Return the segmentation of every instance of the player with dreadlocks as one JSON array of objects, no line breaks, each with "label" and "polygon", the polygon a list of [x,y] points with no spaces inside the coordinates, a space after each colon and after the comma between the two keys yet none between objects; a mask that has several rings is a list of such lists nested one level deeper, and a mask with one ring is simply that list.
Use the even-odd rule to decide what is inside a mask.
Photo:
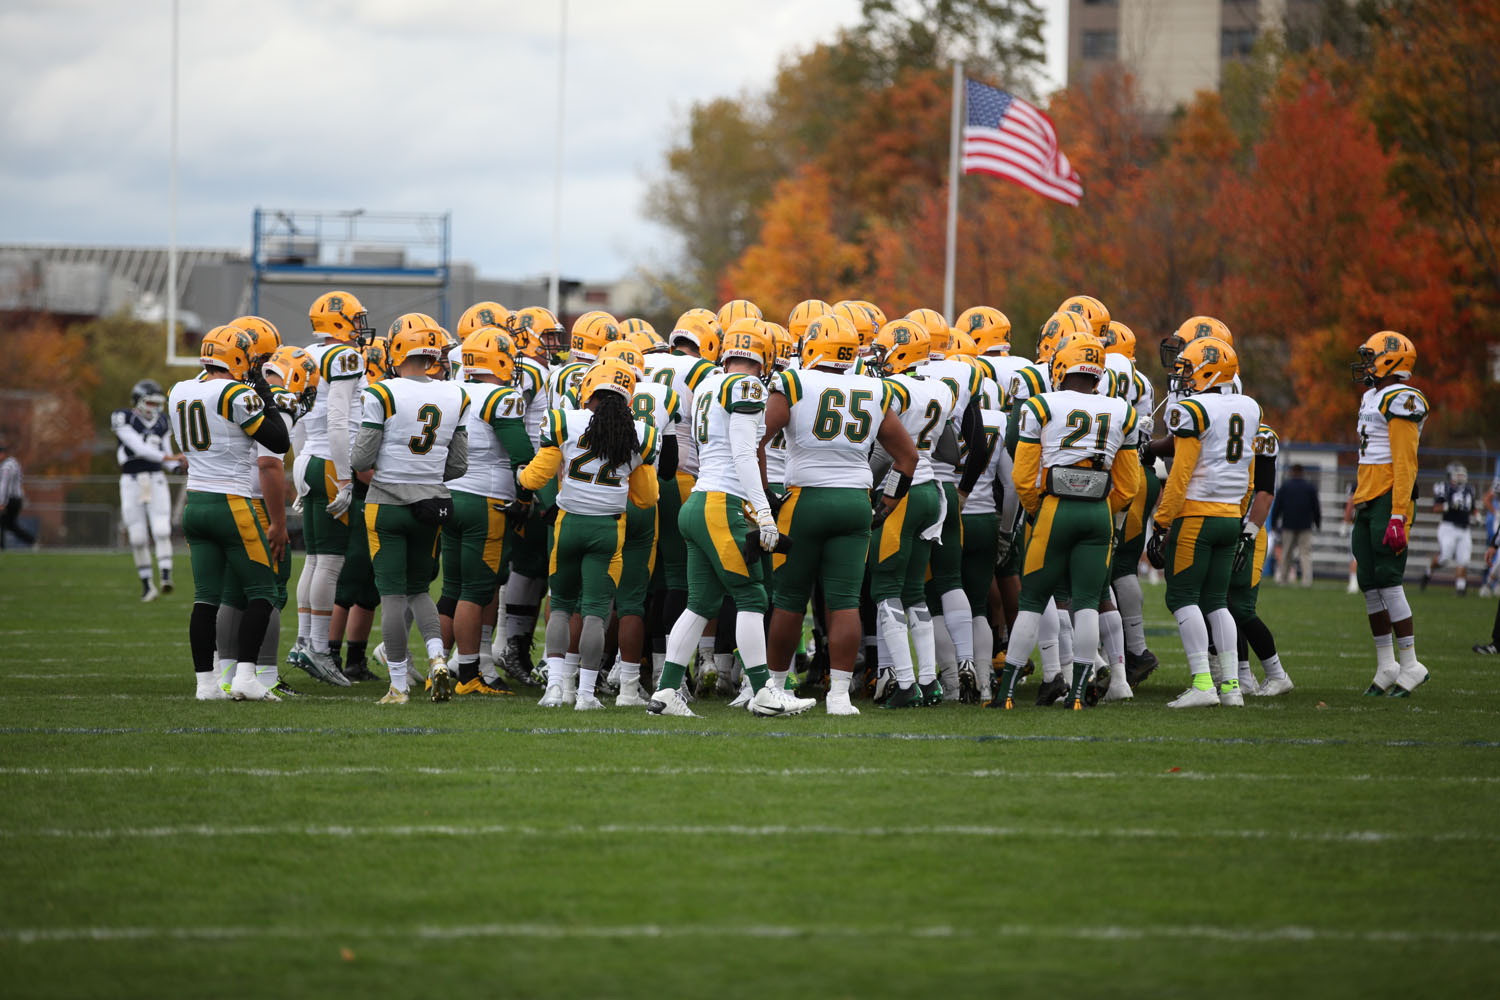
[{"label": "player with dreadlocks", "polygon": [[[658,494],[655,466],[659,434],[654,426],[634,419],[630,407],[636,387],[636,372],[626,363],[608,358],[587,370],[579,395],[582,409],[555,409],[549,412],[541,437],[541,451],[518,475],[521,487],[537,491],[561,471],[549,569],[550,611],[545,634],[548,686],[539,705],[557,708],[572,703],[577,711],[604,708],[594,690],[604,651],[605,627],[621,576],[627,501],[645,509],[655,505]],[[572,634],[571,619],[575,613],[582,615],[581,631]]]}]

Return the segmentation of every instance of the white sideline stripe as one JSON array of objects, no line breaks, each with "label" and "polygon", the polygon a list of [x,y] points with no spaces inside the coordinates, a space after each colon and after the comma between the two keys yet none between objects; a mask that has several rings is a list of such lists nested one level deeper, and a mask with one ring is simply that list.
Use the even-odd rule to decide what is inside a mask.
[{"label": "white sideline stripe", "polygon": [[1082,771],[991,769],[933,769],[848,767],[786,768],[700,765],[672,766],[581,765],[568,767],[512,766],[443,767],[425,766],[394,767],[374,765],[285,768],[216,766],[200,767],[166,765],[139,767],[0,767],[0,776],[34,777],[146,777],[171,775],[234,776],[275,779],[310,776],[381,775],[463,776],[480,774],[514,776],[587,775],[614,776],[739,776],[768,778],[898,776],[907,777],[1042,780],[1081,780],[1284,781],[1307,782],[1336,781],[1378,784],[1405,782],[1428,784],[1500,784],[1500,776],[1467,775],[1451,776],[1356,774],[1345,775],[1276,773],[1241,773],[1185,771]]},{"label": "white sideline stripe", "polygon": [[[948,925],[851,927],[846,925],[578,925],[521,923],[440,926],[424,924],[398,928],[350,927],[126,927],[0,928],[0,940],[22,944],[92,941],[101,942],[161,939],[191,941],[329,938],[339,940],[448,940],[468,938],[593,939],[751,938],[756,939],[908,937],[934,939],[975,939],[982,934]],[[1130,941],[1157,938],[1262,943],[1443,944],[1491,944],[1500,942],[1500,930],[1376,930],[1288,925],[1260,928],[1201,925],[1080,926],[1004,924],[983,927],[982,936],[1100,941]]]},{"label": "white sideline stripe", "polygon": [[1361,830],[1306,831],[1271,829],[1228,829],[1082,828],[1047,826],[1001,826],[948,824],[856,827],[818,824],[775,825],[617,824],[537,826],[525,824],[503,824],[464,826],[437,824],[356,826],[348,825],[265,825],[221,826],[192,824],[154,827],[0,829],[0,839],[51,839],[92,840],[250,837],[259,836],[355,838],[387,837],[594,836],[721,836],[766,837],[830,836],[868,838],[953,836],[998,839],[1051,837],[1061,839],[1222,839],[1354,843],[1421,842],[1500,842],[1500,833],[1488,831],[1417,832]]}]

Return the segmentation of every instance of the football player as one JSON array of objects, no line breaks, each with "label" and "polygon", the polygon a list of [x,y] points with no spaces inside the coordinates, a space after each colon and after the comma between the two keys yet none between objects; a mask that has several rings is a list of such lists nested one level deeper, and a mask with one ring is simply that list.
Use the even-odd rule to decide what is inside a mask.
[{"label": "football player", "polygon": [[1430,676],[1428,671],[1416,658],[1413,616],[1402,586],[1407,556],[1408,527],[1414,514],[1413,498],[1420,433],[1429,412],[1425,396],[1409,383],[1418,356],[1410,340],[1397,332],[1382,331],[1369,338],[1358,350],[1358,359],[1352,366],[1356,381],[1368,387],[1362,398],[1358,421],[1360,448],[1356,486],[1352,499],[1355,512],[1352,535],[1359,587],[1363,593],[1377,655],[1377,672],[1365,694],[1407,697]]},{"label": "football player", "polygon": [[[495,653],[496,664],[515,680],[530,684],[533,671],[532,652],[536,622],[546,584],[550,530],[543,518],[556,501],[556,481],[549,481],[537,494],[526,519],[511,526],[515,534],[511,566],[504,593],[504,646]],[[518,353],[516,387],[526,401],[524,422],[534,450],[540,447],[541,430],[552,405],[548,391],[550,369],[566,346],[567,333],[552,313],[543,307],[526,307],[513,314],[506,328]]]},{"label": "football player", "polygon": [[444,336],[435,323],[411,321],[391,337],[390,362],[396,376],[370,385],[363,392],[363,417],[352,455],[352,468],[358,472],[374,470],[363,511],[376,585],[381,598],[383,655],[389,671],[389,690],[379,704],[405,704],[409,701],[410,669],[408,610],[423,639],[429,663],[428,681],[433,702],[449,701],[456,684],[445,660],[437,609],[430,595],[439,526],[451,517],[454,502],[444,482],[462,477],[468,469],[466,418],[470,400],[460,384],[434,380],[426,373],[447,349]]},{"label": "football player", "polygon": [[[927,690],[936,692],[937,657],[934,633],[924,585],[933,544],[942,531],[944,499],[933,468],[932,453],[956,406],[955,392],[947,382],[918,374],[929,353],[930,338],[925,326],[905,317],[887,324],[874,338],[869,370],[880,375],[892,394],[894,406],[918,453],[910,488],[872,536],[868,557],[870,600],[874,603],[879,671],[875,693],[876,701],[891,709],[923,706]],[[911,656],[914,647],[917,661],[915,672]],[[838,714],[857,714],[852,707]]]},{"label": "football player", "polygon": [[861,638],[860,593],[871,530],[870,491],[874,482],[868,459],[876,439],[892,458],[892,466],[881,485],[875,516],[876,525],[889,516],[910,488],[917,461],[916,447],[901,421],[892,389],[880,380],[850,373],[860,348],[858,336],[848,322],[832,315],[816,318],[807,329],[800,357],[800,368],[779,373],[768,404],[764,439],[786,430],[787,456],[784,482],[788,490],[777,517],[776,531],[792,540],[789,552],[772,554],[774,590],[769,639],[770,663],[781,677],[789,669],[814,584],[821,583],[824,598],[830,670],[829,701],[836,710],[848,696],[855,656]]},{"label": "football player", "polygon": [[255,466],[257,444],[283,455],[291,444],[286,424],[263,378],[253,388],[240,380],[250,376],[251,336],[227,324],[210,330],[199,349],[203,375],[175,384],[167,401],[178,452],[189,456],[189,471],[183,523],[190,549],[195,589],[189,632],[199,701],[226,697],[215,676],[216,619],[227,576],[232,575],[246,596],[246,609],[233,646],[236,666],[229,694],[234,700],[267,700],[275,698],[256,677],[256,660],[273,611],[276,589],[272,548],[250,502],[250,472]]},{"label": "football player", "polygon": [[[689,659],[710,619],[719,614],[727,595],[736,609],[734,629],[739,651],[753,694],[748,703],[749,712],[761,716],[796,715],[815,705],[815,700],[798,698],[772,681],[767,666],[764,626],[767,603],[760,550],[774,551],[780,536],[762,482],[757,453],[768,392],[760,376],[775,364],[775,346],[767,323],[754,317],[739,318],[726,329],[720,356],[726,369],[707,376],[697,387],[691,424],[698,447],[699,467],[693,490],[682,505],[679,521],[687,552],[688,605],[670,629],[664,670],[647,708],[653,715],[694,716],[679,692]],[[755,527],[746,517],[747,505]]]},{"label": "football player", "polygon": [[[495,613],[499,582],[509,558],[510,519],[525,518],[531,491],[516,489],[516,470],[530,461],[534,454],[524,423],[525,399],[513,387],[516,370],[515,347],[507,335],[494,327],[481,327],[469,333],[462,346],[463,388],[469,404],[465,426],[468,464],[464,475],[449,482],[454,514],[441,533],[444,602],[452,595],[453,630],[458,672],[455,694],[499,695],[513,693],[495,672],[494,663],[483,663],[484,644],[483,619]],[[440,618],[446,606],[439,604]]]},{"label": "football player", "polygon": [[354,499],[349,454],[360,416],[355,396],[365,368],[359,347],[372,334],[363,305],[350,292],[334,291],[319,296],[309,309],[309,319],[318,342],[305,348],[319,367],[319,387],[312,410],[304,417],[306,462],[299,460],[303,485],[303,526],[307,555],[297,587],[298,641],[288,656],[290,662],[329,684],[339,684],[343,677],[329,651],[329,626],[339,578],[348,547],[349,511]]},{"label": "football player", "polygon": [[1436,484],[1433,493],[1433,513],[1441,518],[1438,527],[1439,552],[1433,556],[1422,577],[1421,587],[1424,591],[1431,581],[1433,573],[1443,564],[1450,563],[1455,567],[1455,591],[1458,596],[1465,596],[1467,569],[1471,556],[1470,521],[1476,506],[1475,492],[1468,482],[1468,471],[1461,462],[1453,462],[1447,468],[1447,479]]},{"label": "football player", "polygon": [[[1268,544],[1268,531],[1265,526],[1273,501],[1277,480],[1276,460],[1279,450],[1279,438],[1272,428],[1262,422],[1254,438],[1254,491],[1246,508],[1232,570],[1228,600],[1228,606],[1238,629],[1238,676],[1242,691],[1255,696],[1276,696],[1290,691],[1294,686],[1280,661],[1273,634],[1257,614],[1258,591]],[[1249,652],[1253,648],[1266,676],[1263,684],[1257,684],[1250,667]]]},{"label": "football player", "polygon": [[[659,533],[666,529],[676,533],[676,526],[657,525],[659,504],[648,507],[629,505],[626,509],[626,537],[622,555],[622,569],[616,592],[618,671],[615,678],[618,688],[615,704],[622,707],[644,707],[647,703],[640,690],[642,658],[645,648],[645,613],[648,590],[655,563]],[[679,398],[669,385],[645,380],[644,356],[630,340],[608,343],[601,353],[601,360],[612,359],[628,364],[638,377],[630,407],[635,418],[657,428],[660,454],[655,464],[659,491],[675,486],[677,460],[677,428],[683,420]]]},{"label": "football player", "polygon": [[[656,428],[634,418],[631,408],[636,382],[635,370],[619,360],[605,360],[589,368],[578,394],[579,409],[557,408],[550,413],[538,453],[517,477],[524,489],[537,490],[562,470],[549,566],[550,613],[547,621],[548,685],[539,705],[556,708],[571,704],[578,711],[603,709],[596,693],[597,678],[604,654],[605,628],[620,577],[627,526],[626,506],[653,507],[657,498],[656,462],[659,436]],[[571,638],[570,620],[575,613],[583,616],[577,640]]]},{"label": "football player", "polygon": [[[1233,390],[1239,362],[1232,346],[1216,337],[1199,337],[1178,352],[1169,383],[1179,399],[1169,405],[1165,421],[1174,438],[1172,471],[1162,491],[1146,553],[1152,565],[1167,572],[1166,602],[1177,621],[1193,684],[1168,707],[1244,706],[1238,678],[1236,624],[1227,606],[1229,584],[1241,529],[1241,505],[1253,485],[1254,465],[1253,438],[1261,423],[1261,409],[1253,399]],[[1218,660],[1210,665],[1210,628]]]},{"label": "football player", "polygon": [[154,542],[163,593],[172,592],[171,496],[163,469],[177,471],[184,463],[183,454],[171,452],[167,445],[171,432],[168,418],[164,411],[166,398],[160,385],[152,379],[142,379],[132,388],[132,407],[113,411],[110,417],[111,428],[118,441],[116,456],[121,468],[120,485],[121,509],[141,586],[141,601],[154,601],[159,596],[153,578],[151,542]]},{"label": "football player", "polygon": [[997,704],[1011,710],[1021,668],[1038,642],[1048,604],[1066,582],[1072,610],[1073,660],[1068,702],[1073,710],[1081,710],[1099,639],[1097,606],[1108,580],[1115,517],[1139,487],[1135,410],[1122,400],[1096,392],[1107,371],[1102,345],[1092,336],[1073,336],[1052,351],[1049,380],[1056,390],[1037,394],[1011,410],[1020,426],[1012,478],[1021,504],[1032,518],[1026,533],[1019,612],[1011,632]]}]

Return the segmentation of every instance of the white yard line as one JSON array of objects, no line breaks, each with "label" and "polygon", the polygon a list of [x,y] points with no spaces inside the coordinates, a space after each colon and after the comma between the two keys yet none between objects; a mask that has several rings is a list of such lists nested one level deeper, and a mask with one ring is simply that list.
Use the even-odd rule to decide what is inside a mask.
[{"label": "white yard line", "polygon": [[156,927],[150,926],[112,927],[0,928],[0,940],[20,944],[163,940],[189,941],[319,940],[348,941],[495,939],[651,939],[706,938],[715,940],[821,938],[890,940],[903,938],[968,939],[1001,937],[1079,941],[1195,940],[1236,943],[1342,943],[1366,945],[1411,944],[1471,945],[1500,943],[1500,930],[1375,930],[1364,928],[1287,925],[1260,928],[1213,925],[1106,925],[1084,926],[1016,924],[987,925],[980,931],[946,925],[870,926],[828,925],[676,925],[642,924],[606,925],[520,923],[468,925],[415,925],[385,928],[366,926],[334,928],[319,924],[300,927]]}]

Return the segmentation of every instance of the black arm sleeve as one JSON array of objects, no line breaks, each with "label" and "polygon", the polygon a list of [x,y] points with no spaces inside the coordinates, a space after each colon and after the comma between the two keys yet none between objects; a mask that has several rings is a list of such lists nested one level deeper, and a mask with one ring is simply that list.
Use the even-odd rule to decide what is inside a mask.
[{"label": "black arm sleeve", "polygon": [[964,412],[960,428],[960,435],[967,448],[967,460],[961,474],[958,490],[967,495],[989,464],[990,454],[982,421],[980,401],[975,396]]},{"label": "black arm sleeve", "polygon": [[289,432],[281,410],[276,407],[268,407],[263,410],[263,417],[258,428],[250,437],[258,443],[278,454],[284,454],[289,450],[290,444]]},{"label": "black arm sleeve", "polygon": [[1007,423],[1004,446],[1012,459],[1014,459],[1019,441],[1020,407],[1012,407],[1011,416]]},{"label": "black arm sleeve", "polygon": [[1274,496],[1276,480],[1276,456],[1257,455],[1254,461],[1254,471],[1255,489],[1257,493],[1263,492]]},{"label": "black arm sleeve", "polygon": [[678,467],[678,439],[675,432],[662,433],[657,464],[656,465],[658,478],[674,478]]}]

